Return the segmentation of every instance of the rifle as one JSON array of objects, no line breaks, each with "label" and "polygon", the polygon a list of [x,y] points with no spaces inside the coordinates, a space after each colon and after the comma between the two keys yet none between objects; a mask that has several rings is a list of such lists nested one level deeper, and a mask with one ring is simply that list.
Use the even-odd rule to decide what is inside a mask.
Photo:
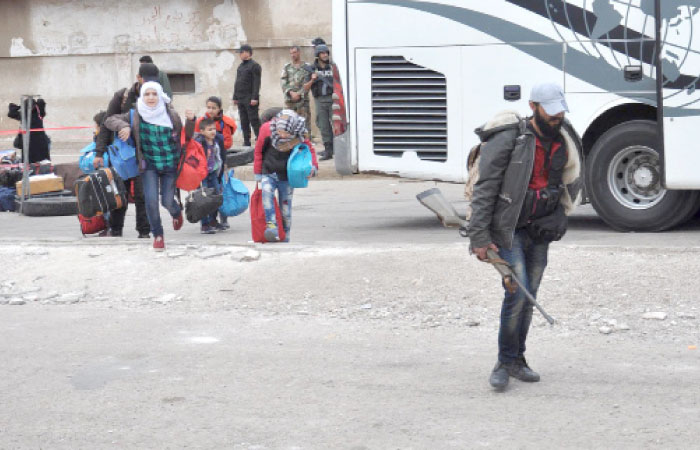
[{"label": "rifle", "polygon": [[519,287],[523,292],[528,301],[540,312],[550,325],[554,325],[555,321],[541,306],[536,300],[534,296],[526,289],[521,281],[516,277],[508,263],[499,257],[497,253],[492,249],[487,249],[487,255],[488,259],[485,262],[492,264],[501,275],[505,286],[510,293],[514,293]]},{"label": "rifle", "polygon": [[[468,237],[467,231],[469,223],[464,219],[462,219],[452,205],[442,194],[438,188],[432,188],[417,195],[417,199],[425,206],[436,214],[445,227],[460,227],[459,233],[464,237]],[[524,286],[522,282],[516,277],[508,263],[499,257],[497,253],[490,248],[487,252],[488,259],[485,262],[491,263],[501,275],[504,283],[509,292],[514,293],[519,286],[527,298],[538,310],[549,323],[552,325],[556,322],[550,315],[546,313],[533,296]]]}]

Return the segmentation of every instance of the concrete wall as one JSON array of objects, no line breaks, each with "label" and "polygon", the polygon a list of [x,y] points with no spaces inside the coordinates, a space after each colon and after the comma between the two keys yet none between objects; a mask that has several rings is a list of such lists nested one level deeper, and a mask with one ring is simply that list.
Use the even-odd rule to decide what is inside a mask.
[{"label": "concrete wall", "polygon": [[[250,43],[255,49],[254,58],[263,68],[261,107],[282,106],[282,97],[279,82],[281,68],[289,59],[288,46],[301,45],[304,59],[311,62],[314,55],[309,41],[318,35],[331,42],[331,0],[183,0],[144,2],[140,0],[107,1],[97,0],[70,1],[48,0],[0,0],[0,107],[0,130],[16,129],[19,123],[5,116],[8,102],[18,103],[22,94],[40,94],[47,102],[47,124],[68,126],[91,125],[91,118],[99,109],[105,109],[114,91],[135,81],[140,55],[149,54],[162,71],[195,73],[196,89],[195,94],[175,95],[174,104],[182,115],[187,107],[203,113],[205,99],[212,94],[222,96],[227,113],[237,118],[231,99],[236,70],[240,61],[235,51],[242,43]],[[90,139],[90,131],[49,132],[54,142]],[[12,137],[0,135],[0,148],[9,148]]]}]

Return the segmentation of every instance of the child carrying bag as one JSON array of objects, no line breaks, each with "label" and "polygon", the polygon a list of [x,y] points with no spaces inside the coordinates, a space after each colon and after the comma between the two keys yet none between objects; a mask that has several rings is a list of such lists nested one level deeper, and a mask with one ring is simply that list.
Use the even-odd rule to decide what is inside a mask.
[{"label": "child carrying bag", "polygon": [[[250,206],[251,227],[253,242],[265,243],[268,242],[264,237],[264,233],[267,225],[262,198],[262,193],[257,184],[251,197]],[[276,220],[278,227],[279,240],[282,241],[286,238],[286,234],[282,225],[283,224],[281,212],[276,198],[274,198],[274,202],[276,214]]]},{"label": "child carrying bag", "polygon": [[307,145],[302,143],[295,146],[287,162],[287,174],[290,187],[295,188],[304,188],[308,186],[308,178],[312,171],[312,157],[310,149]]},{"label": "child carrying bag", "polygon": [[[131,137],[126,141],[121,140],[115,133],[114,141],[107,149],[111,162],[112,166],[120,177],[125,180],[139,176],[138,162],[137,162],[135,145]],[[133,119],[134,109],[130,110],[130,117],[129,124],[133,125]]]},{"label": "child carrying bag", "polygon": [[230,169],[227,174],[227,178],[224,185],[223,192],[223,202],[219,210],[220,213],[228,217],[240,215],[248,209],[250,199],[250,195],[248,190],[244,183],[234,177],[234,169]]}]

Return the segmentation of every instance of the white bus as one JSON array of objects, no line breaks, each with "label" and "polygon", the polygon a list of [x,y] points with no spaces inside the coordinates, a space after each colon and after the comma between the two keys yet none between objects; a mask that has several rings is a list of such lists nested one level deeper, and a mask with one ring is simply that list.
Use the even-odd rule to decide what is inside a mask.
[{"label": "white bus", "polygon": [[571,112],[566,116],[581,137],[587,196],[600,216],[612,227],[622,230],[659,231],[684,223],[700,208],[700,88],[700,0],[333,0],[333,54],[344,90],[341,95],[335,119],[348,119],[336,127],[336,167],[340,173],[377,172],[413,178],[463,182],[467,179],[466,157],[477,138],[473,130],[501,110],[529,111],[527,101],[532,84],[542,81],[557,81],[564,87]]}]

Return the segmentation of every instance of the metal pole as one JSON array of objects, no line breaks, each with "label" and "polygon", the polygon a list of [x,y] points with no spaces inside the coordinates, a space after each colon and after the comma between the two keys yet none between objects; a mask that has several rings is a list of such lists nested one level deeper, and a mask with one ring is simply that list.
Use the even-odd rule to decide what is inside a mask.
[{"label": "metal pole", "polygon": [[21,98],[21,126],[24,131],[23,138],[23,151],[22,149],[23,160],[22,195],[20,197],[20,213],[23,213],[24,201],[30,197],[29,168],[29,147],[30,139],[31,119],[31,107],[33,103],[34,96],[30,95],[23,95]]}]

